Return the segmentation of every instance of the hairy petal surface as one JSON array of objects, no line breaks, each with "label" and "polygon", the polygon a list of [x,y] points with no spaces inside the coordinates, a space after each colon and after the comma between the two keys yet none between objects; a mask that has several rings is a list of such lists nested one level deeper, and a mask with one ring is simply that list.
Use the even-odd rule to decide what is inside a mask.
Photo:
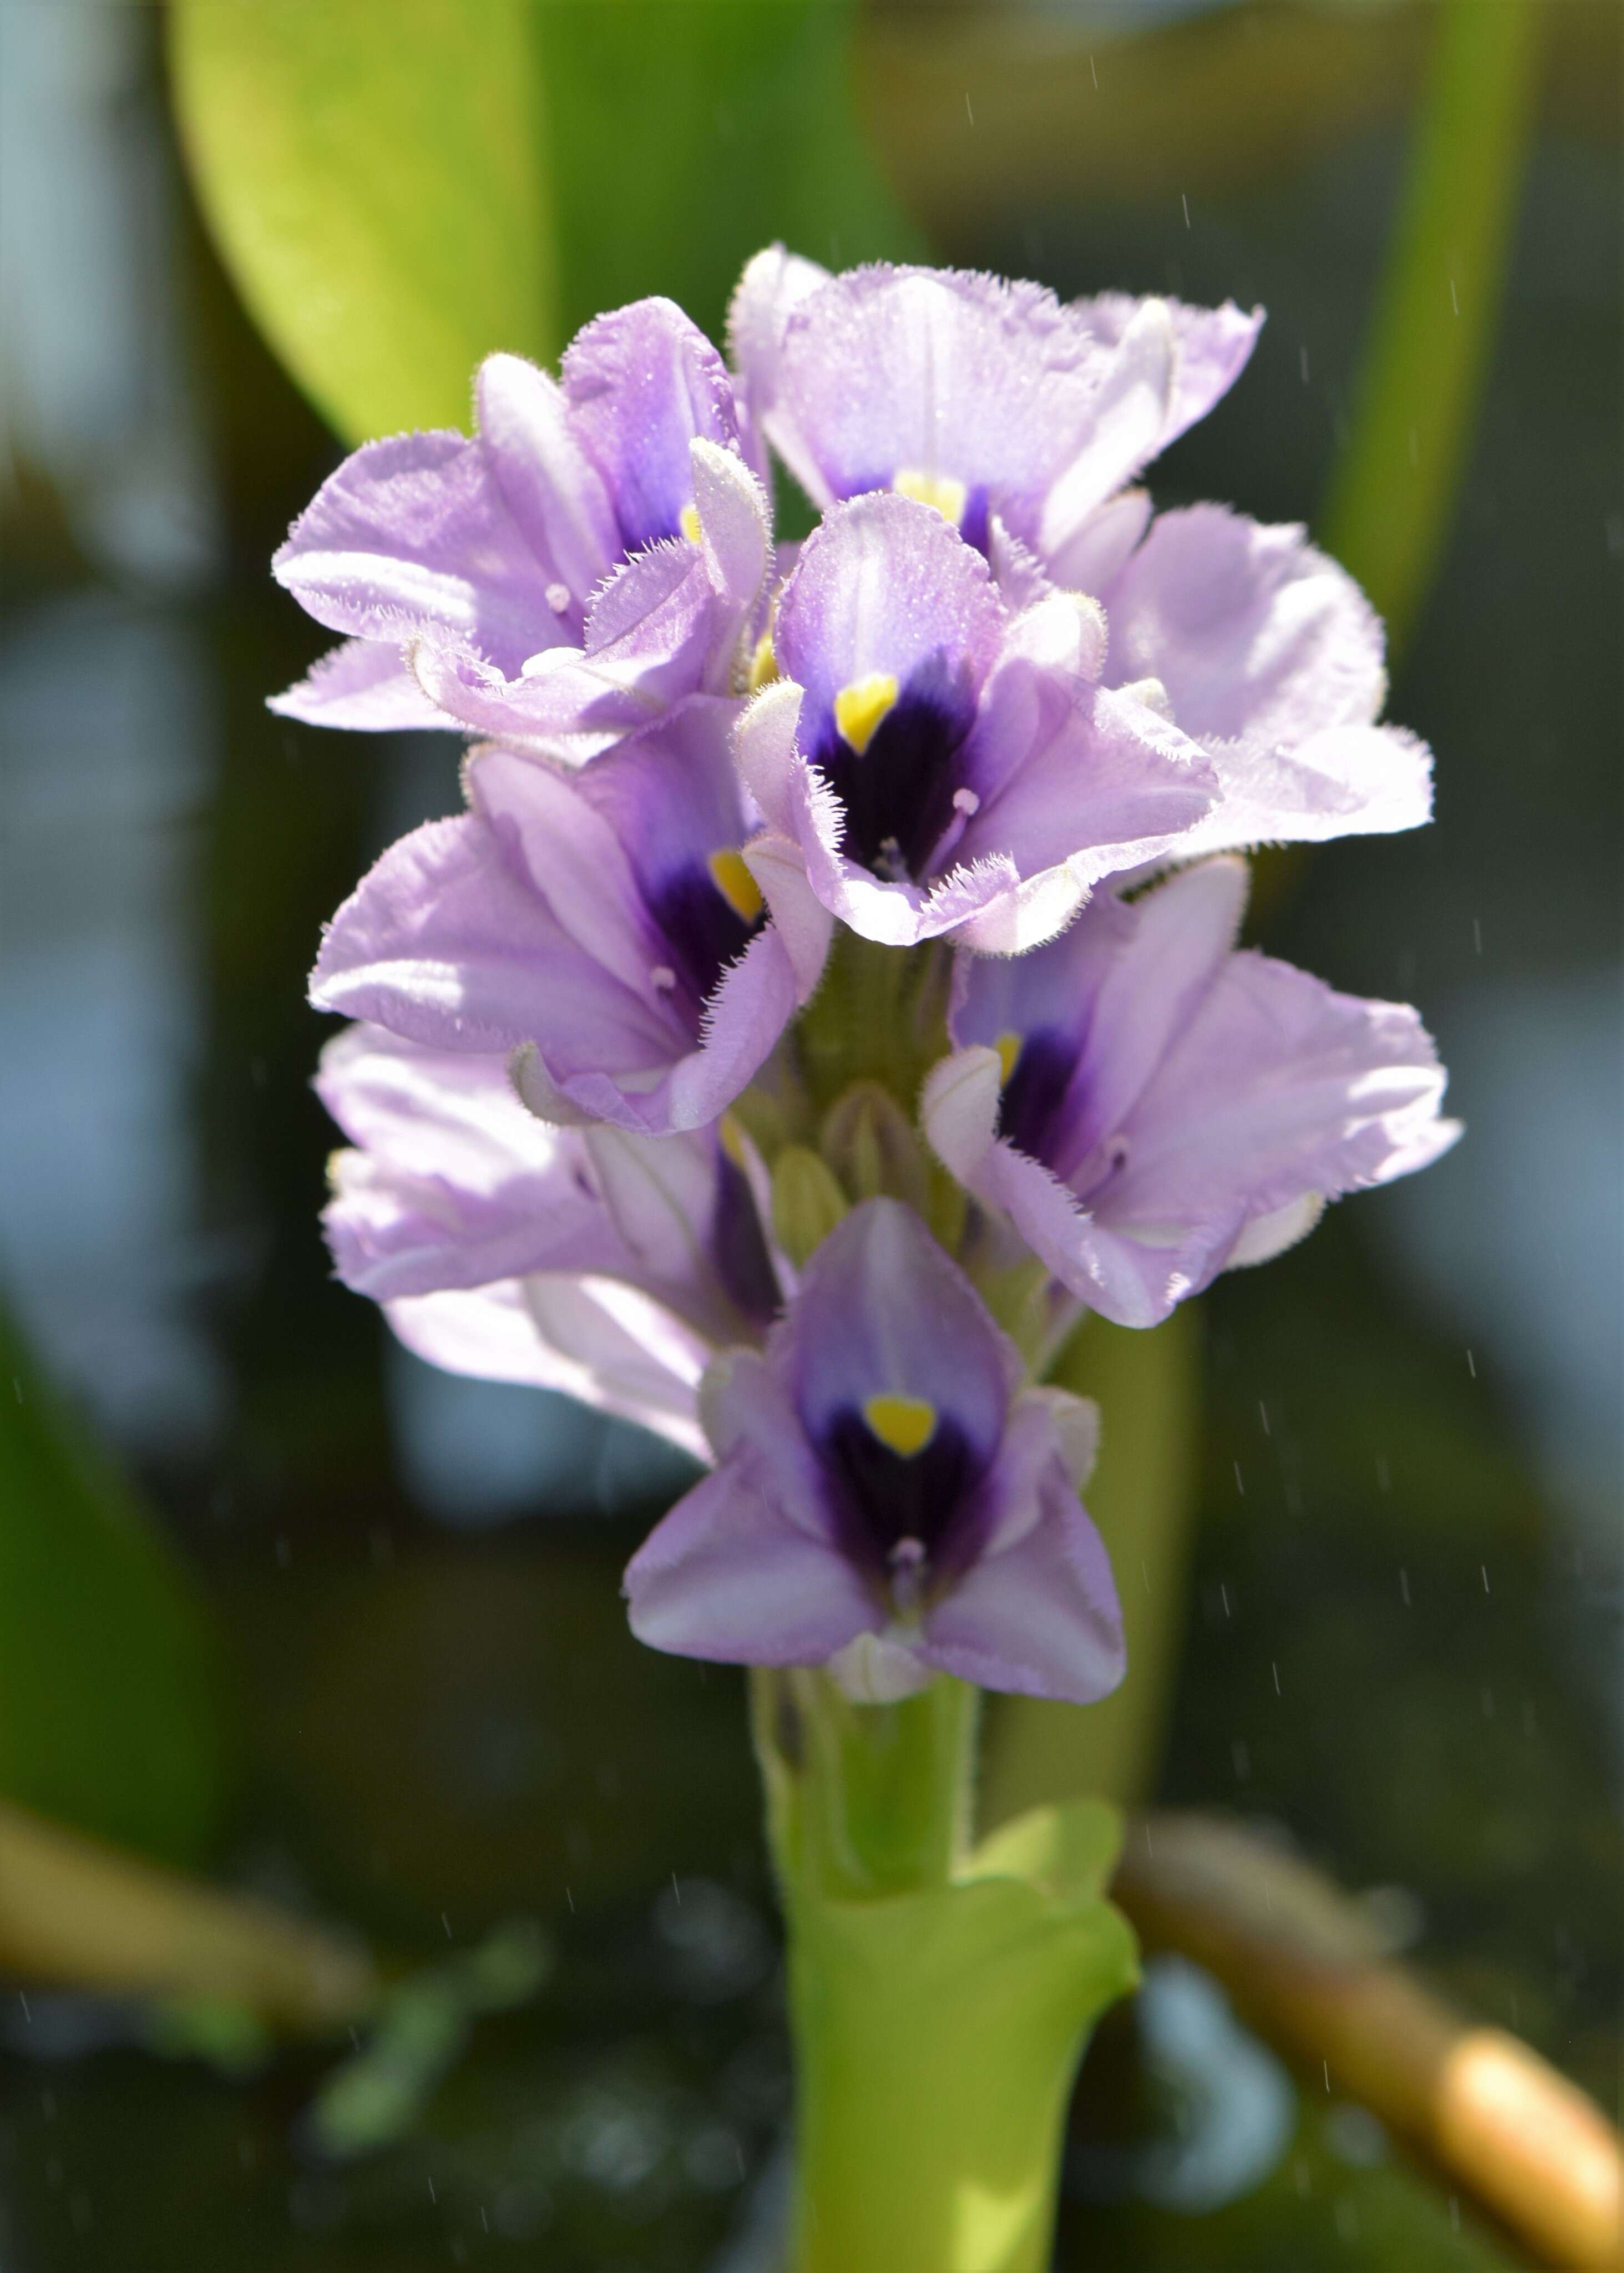
[{"label": "hairy petal surface", "polygon": [[268,701],[267,707],[277,714],[317,725],[373,731],[455,729],[457,723],[425,694],[397,645],[360,638],[346,641],[317,660],[304,679]]},{"label": "hairy petal surface", "polygon": [[908,1209],[877,1199],[855,1209],[816,1252],[764,1356],[729,1354],[706,1377],[700,1404],[718,1468],[658,1526],[626,1573],[633,1627],[648,1642],[684,1654],[769,1664],[827,1664],[861,1695],[901,1695],[940,1669],[1031,1693],[1090,1699],[1103,1694],[1122,1673],[1121,1617],[1103,1548],[1076,1497],[1073,1478],[1092,1457],[1092,1418],[1076,1399],[1018,1393],[1020,1362],[963,1277]]},{"label": "hairy petal surface", "polygon": [[961,964],[952,1026],[959,1052],[933,1070],[921,1103],[925,1128],[946,1166],[1019,1234],[1071,1293],[1123,1324],[1152,1324],[1229,1264],[1263,1259],[1309,1227],[1326,1200],[1427,1165],[1459,1132],[1438,1114],[1446,1077],[1413,1010],[1343,996],[1290,966],[1232,947],[1245,891],[1241,864],[1217,859],[1177,875],[1130,907],[1106,897],[1091,905],[1063,940],[1016,964]]}]

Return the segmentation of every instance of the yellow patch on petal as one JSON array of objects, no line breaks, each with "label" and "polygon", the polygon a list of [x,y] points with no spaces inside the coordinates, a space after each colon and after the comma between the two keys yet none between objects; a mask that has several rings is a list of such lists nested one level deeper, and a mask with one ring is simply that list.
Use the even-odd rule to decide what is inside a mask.
[{"label": "yellow patch on petal", "polygon": [[700,544],[702,532],[699,514],[695,506],[691,503],[682,508],[679,517],[680,531],[689,543],[696,546]]},{"label": "yellow patch on petal", "polygon": [[929,1399],[887,1392],[869,1397],[862,1406],[863,1417],[872,1433],[884,1445],[903,1459],[910,1459],[923,1451],[935,1435],[938,1414]]},{"label": "yellow patch on petal", "polygon": [[891,485],[894,491],[936,510],[955,529],[961,526],[968,496],[966,484],[955,477],[906,468],[896,474]]},{"label": "yellow patch on petal", "polygon": [[746,923],[753,923],[763,912],[763,900],[759,887],[738,849],[718,849],[708,857],[707,866],[713,883],[736,914]]},{"label": "yellow patch on petal", "polygon": [[744,1171],[747,1162],[743,1133],[740,1124],[732,1113],[723,1114],[718,1126],[719,1140],[724,1152],[734,1167]]},{"label": "yellow patch on petal", "polygon": [[758,639],[752,656],[747,676],[747,691],[752,694],[777,679],[778,672],[771,634],[766,632]]},{"label": "yellow patch on petal", "polygon": [[1012,1031],[1007,1031],[998,1036],[994,1046],[1001,1064],[1003,1083],[1007,1084],[1013,1075],[1022,1047],[1022,1036]]},{"label": "yellow patch on petal", "polygon": [[839,690],[834,706],[836,725],[843,739],[860,755],[865,753],[876,730],[898,700],[898,686],[896,678],[890,673],[872,672]]}]

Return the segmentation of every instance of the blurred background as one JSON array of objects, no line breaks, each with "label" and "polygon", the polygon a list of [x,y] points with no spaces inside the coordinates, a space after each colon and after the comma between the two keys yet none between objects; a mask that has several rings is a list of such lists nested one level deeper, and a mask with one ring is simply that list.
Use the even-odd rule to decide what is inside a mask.
[{"label": "blurred background", "polygon": [[[1160,503],[1211,496],[1335,540],[1399,619],[1392,710],[1438,754],[1436,825],[1264,865],[1253,935],[1349,990],[1417,1001],[1439,1039],[1468,1139],[1424,1180],[1350,1203],[1279,1264],[1219,1284],[1162,1372],[1124,1373],[1122,1427],[1170,1430],[1191,1457],[1155,1477],[1158,1596],[1116,1782],[1124,1797],[1234,1812],[1330,1869],[1429,1977],[1618,2106],[1620,1555],[1620,13],[1610,0],[1529,0],[1515,104],[1440,123],[1440,42],[1507,0],[1024,0],[854,11],[832,0],[351,0],[147,6],[0,0],[0,2269],[113,2273],[408,2273],[450,2263],[766,2273],[787,2104],[777,1936],[738,1679],[633,1645],[617,1594],[626,1555],[689,1474],[679,1456],[555,1398],[433,1373],[330,1278],[316,1222],[331,1131],[308,1086],[325,1024],[303,1001],[320,924],[386,842],[457,803],[455,737],[322,737],[263,708],[327,642],[267,575],[270,551],[350,439],[461,416],[476,344],[550,355],[597,308],[665,289],[714,330],[742,259],[776,234],[831,266],[888,252],[1034,276],[1065,296],[1113,287],[1268,306],[1263,341],[1238,389],[1156,469]],[[1132,2121],[1079,2098],[1058,2263],[1244,2269],[1515,2265],[1514,2247],[1411,2165],[1366,2113],[1299,2081],[1176,1962],[1139,2000]],[[1417,325],[1392,281],[1427,121],[1485,185]],[[342,1993],[273,1992],[275,1919],[340,1972],[369,1947],[393,1987],[380,2035],[342,2025]],[[152,1947],[242,1934],[241,1990],[144,1995]],[[1047,1725],[992,1735],[1009,1789],[1041,1785]],[[1115,1471],[1112,1534],[1126,1594],[1134,1584],[1132,1478]],[[1387,428],[1372,410],[1372,342],[1387,305]],[[40,1823],[102,1842],[39,1861]]]}]

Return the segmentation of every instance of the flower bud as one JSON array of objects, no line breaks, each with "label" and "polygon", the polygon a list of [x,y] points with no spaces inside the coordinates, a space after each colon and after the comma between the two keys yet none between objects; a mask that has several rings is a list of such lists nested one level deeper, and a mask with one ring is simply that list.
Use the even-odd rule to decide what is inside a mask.
[{"label": "flower bud", "polygon": [[848,1204],[830,1168],[814,1152],[801,1145],[789,1145],[779,1155],[772,1172],[771,1204],[774,1237],[798,1271],[848,1212]]},{"label": "flower bud", "polygon": [[838,1099],[823,1123],[820,1149],[853,1202],[887,1196],[905,1202],[921,1214],[927,1208],[929,1177],[929,1159],[910,1121],[894,1099],[876,1081],[856,1082]]}]

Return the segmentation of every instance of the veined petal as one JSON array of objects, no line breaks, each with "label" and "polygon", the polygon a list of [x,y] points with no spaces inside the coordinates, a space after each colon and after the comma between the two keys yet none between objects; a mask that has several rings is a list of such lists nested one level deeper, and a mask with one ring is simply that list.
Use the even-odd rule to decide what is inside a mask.
[{"label": "veined petal", "polygon": [[[532,1279],[403,1298],[385,1304],[385,1316],[402,1343],[426,1362],[453,1372],[553,1390],[649,1429],[702,1461],[706,1449],[696,1421],[695,1384],[703,1358],[697,1343],[684,1360],[674,1319],[664,1339],[656,1332],[647,1346],[594,1299],[605,1281]],[[537,1307],[546,1312],[546,1329],[538,1323]],[[658,1305],[648,1304],[649,1324],[658,1317]]]},{"label": "veined petal", "polygon": [[1124,489],[1088,513],[1071,535],[1049,555],[1047,573],[1055,585],[1095,596],[1109,592],[1151,523],[1152,502],[1146,490]]},{"label": "veined petal", "polygon": [[1308,974],[1249,951],[1232,956],[1184,1032],[1174,1042],[1125,1122],[1125,1158],[1110,1184],[1092,1196],[1101,1226],[1126,1236],[1142,1235],[1142,1226],[1180,1221],[1203,1227],[1210,1243],[1201,1283],[1222,1266],[1246,1224],[1315,1195],[1327,1199],[1413,1171],[1445,1151],[1460,1131],[1438,1117],[1446,1079],[1429,1038],[1411,1009],[1341,995]]},{"label": "veined petal", "polygon": [[677,1136],[643,1137],[598,1125],[577,1139],[587,1152],[620,1245],[619,1265],[598,1264],[643,1287],[718,1344],[764,1327],[781,1306],[782,1298],[751,1182],[710,1128]]},{"label": "veined petal", "polygon": [[837,722],[837,701],[846,688],[877,677],[895,679],[899,701],[911,684],[939,659],[953,692],[971,709],[1004,635],[1004,616],[982,557],[964,543],[935,510],[903,497],[870,494],[830,514],[803,547],[798,565],[779,601],[774,638],[780,671],[804,690],[800,746],[809,758],[841,738]]},{"label": "veined petal", "polygon": [[1368,724],[1379,714],[1387,693],[1381,626],[1357,585],[1336,564],[1308,544],[1299,527],[1264,527],[1217,506],[1201,506],[1160,515],[1107,596],[1111,636],[1106,678],[1111,685],[1154,677],[1166,687],[1180,729],[1203,741],[1247,739],[1267,748],[1294,746],[1323,729]]},{"label": "veined petal", "polygon": [[1139,303],[1115,341],[1091,401],[1087,442],[1073,454],[1043,500],[1034,537],[1039,556],[1048,560],[1061,553],[1092,514],[1142,469],[1158,451],[1170,422],[1177,361],[1176,336],[1170,311],[1165,302],[1151,299]]},{"label": "veined petal", "polygon": [[475,380],[479,437],[503,499],[535,554],[567,589],[572,606],[567,631],[576,634],[588,597],[622,555],[620,536],[606,485],[573,431],[567,398],[556,381],[525,359],[507,353],[487,356]]},{"label": "veined petal", "polygon": [[719,1470],[673,1510],[634,1558],[625,1577],[633,1628],[646,1642],[680,1653],[748,1662],[821,1664],[860,1632],[876,1629],[884,1620],[866,1587],[836,1547],[816,1459],[777,1371],[751,1352],[733,1350],[715,1360],[700,1387],[700,1411]]},{"label": "veined petal", "polygon": [[562,358],[562,379],[573,427],[602,476],[613,506],[623,550],[629,553],[681,533],[683,508],[694,501],[689,444],[697,436],[725,448],[739,441],[738,418],[730,380],[718,354],[686,314],[670,300],[652,296],[598,318],[578,334]]},{"label": "veined petal", "polygon": [[507,677],[464,652],[426,640],[412,649],[412,669],[425,694],[464,724],[490,734],[540,744],[580,759],[659,717],[663,710],[703,686],[724,668],[737,637],[697,551],[686,544],[658,545],[618,570],[593,599],[588,611],[583,647],[553,645],[529,657],[523,673]]},{"label": "veined petal", "polygon": [[[1155,444],[1158,453],[1208,413],[1233,385],[1248,361],[1265,319],[1261,307],[1246,313],[1229,301],[1216,308],[1199,307],[1169,297],[1164,303],[1172,325],[1176,349],[1174,374],[1166,421]],[[1071,311],[1102,345],[1115,345],[1131,326],[1142,303],[1130,295],[1109,293],[1071,303]]]},{"label": "veined petal", "polygon": [[1033,877],[1064,861],[1081,887],[1177,846],[1211,808],[1216,786],[1215,770],[1199,746],[1131,696],[1098,689],[1066,709],[1043,714],[1048,738],[1031,749],[1001,789],[969,820],[956,851],[959,858],[972,862],[996,852],[1011,859],[1021,877]]},{"label": "veined petal", "polygon": [[1008,1222],[1071,1294],[1119,1323],[1143,1326],[1157,1322],[1190,1287],[1177,1257],[1101,1236],[1086,1208],[1050,1169],[997,1135],[999,1062],[996,1051],[976,1046],[942,1061],[928,1080],[921,1114],[929,1139],[945,1166],[999,1219]]},{"label": "veined petal", "polygon": [[355,1291],[382,1300],[454,1287],[470,1287],[543,1269],[605,1271],[625,1266],[626,1251],[605,1208],[581,1140],[541,1127],[512,1094],[501,1060],[424,1050],[378,1028],[353,1027],[326,1046],[316,1085],[323,1104],[359,1150],[340,1152],[330,1165],[335,1193],[323,1219],[339,1274]]},{"label": "veined petal", "polygon": [[655,1528],[628,1567],[625,1581],[632,1631],[647,1644],[675,1654],[724,1662],[782,1665],[821,1665],[861,1632],[877,1630],[885,1620],[853,1569],[837,1549],[786,1518],[777,1500],[777,1464],[760,1457],[727,1464],[689,1492]]},{"label": "veined petal", "polygon": [[525,657],[547,642],[556,619],[546,598],[551,578],[515,522],[478,442],[444,431],[404,435],[365,445],[330,476],[274,559],[273,573],[316,619],[340,632],[400,645],[425,632],[438,631],[464,641],[502,671],[515,673]]},{"label": "veined petal", "polygon": [[797,732],[803,700],[802,689],[792,680],[780,679],[767,685],[751,701],[734,728],[733,752],[741,779],[770,828],[783,837],[794,838],[799,817],[796,789],[803,765],[797,750]]},{"label": "veined petal", "polygon": [[1004,1551],[989,1550],[928,1614],[919,1654],[938,1669],[996,1690],[1091,1703],[1116,1688],[1127,1667],[1120,1608],[1105,1548],[1069,1483],[1056,1453],[1035,1520]]},{"label": "veined petal", "polygon": [[1192,1024],[1234,949],[1246,904],[1250,876],[1243,861],[1221,858],[1177,873],[1133,907],[1132,942],[1124,951],[1111,951],[1122,931],[1114,912],[1102,904],[1097,918],[1088,910],[1056,950],[1074,974],[1087,1023],[1073,1084],[1075,1101],[1064,1148],[1048,1162],[1066,1181],[1094,1149],[1125,1126],[1147,1084]]},{"label": "veined petal", "polygon": [[1326,729],[1287,753],[1247,743],[1214,748],[1208,754],[1220,792],[1211,809],[1179,842],[1176,857],[1185,859],[1270,843],[1320,842],[1350,834],[1388,833],[1424,825],[1432,813],[1432,754],[1417,738],[1397,727],[1352,725]]},{"label": "veined petal", "polygon": [[1152,1324],[1229,1263],[1261,1259],[1305,1230],[1325,1198],[1425,1166],[1458,1133],[1437,1114],[1445,1076],[1413,1011],[1339,995],[1291,967],[1231,949],[1245,891],[1240,863],[1214,859],[1176,876],[1128,907],[1102,896],[1061,941],[1016,964],[960,964],[951,1022],[961,1049],[931,1073],[921,1104],[927,1134],[947,1166],[990,1210],[1009,1221],[1071,1294],[1124,1324]]},{"label": "veined petal", "polygon": [[[1017,536],[1030,536],[1031,505],[1061,473],[1089,430],[1097,381],[1091,341],[1044,289],[963,272],[875,266],[831,279],[816,290],[800,271],[790,282],[793,304],[778,318],[764,423],[772,443],[820,506],[912,478],[952,485],[963,497],[959,525],[980,544],[989,509],[1001,511]],[[756,344],[772,330],[751,309],[751,369],[759,373],[764,361]]]},{"label": "veined petal", "polygon": [[814,1253],[803,1274],[795,1308],[770,1346],[806,1427],[815,1437],[845,1411],[859,1411],[877,1393],[921,1401],[953,1420],[967,1441],[989,1455],[1002,1436],[1005,1414],[1021,1372],[1019,1356],[991,1321],[974,1290],[909,1208],[881,1198],[854,1209]]},{"label": "veined petal", "polygon": [[342,729],[380,731],[455,728],[456,723],[423,692],[396,643],[358,638],[346,641],[318,659],[305,678],[267,702],[271,711],[310,724]]},{"label": "veined petal", "polygon": [[690,445],[690,476],[700,535],[700,549],[712,583],[724,604],[737,614],[741,629],[760,591],[771,558],[771,512],[766,493],[739,454],[697,437]]},{"label": "veined petal", "polygon": [[730,305],[727,324],[727,349],[753,422],[758,425],[777,394],[778,361],[784,331],[793,310],[829,280],[829,271],[777,244],[753,257],[745,267]]},{"label": "veined petal", "polygon": [[510,1069],[521,1097],[545,1119],[600,1120],[635,1133],[658,1136],[705,1127],[718,1118],[759,1070],[798,1005],[795,970],[774,928],[759,930],[738,961],[728,967],[709,1003],[698,1042],[644,1078],[610,1069],[610,1051],[593,1046],[589,1036],[571,1044],[569,1056],[533,1043],[515,1057]]},{"label": "veined petal", "polygon": [[799,847],[790,839],[772,833],[753,839],[741,855],[763,895],[773,923],[793,967],[798,999],[803,1005],[811,997],[822,977],[832,936],[833,916],[811,889]]},{"label": "veined petal", "polygon": [[657,1001],[641,1000],[572,939],[482,817],[472,814],[420,828],[387,851],[327,927],[311,983],[315,1007],[368,1020],[428,1046],[492,1054],[530,1039],[543,1016],[567,1046],[629,1069],[659,1068],[672,1050],[672,1024]]}]

